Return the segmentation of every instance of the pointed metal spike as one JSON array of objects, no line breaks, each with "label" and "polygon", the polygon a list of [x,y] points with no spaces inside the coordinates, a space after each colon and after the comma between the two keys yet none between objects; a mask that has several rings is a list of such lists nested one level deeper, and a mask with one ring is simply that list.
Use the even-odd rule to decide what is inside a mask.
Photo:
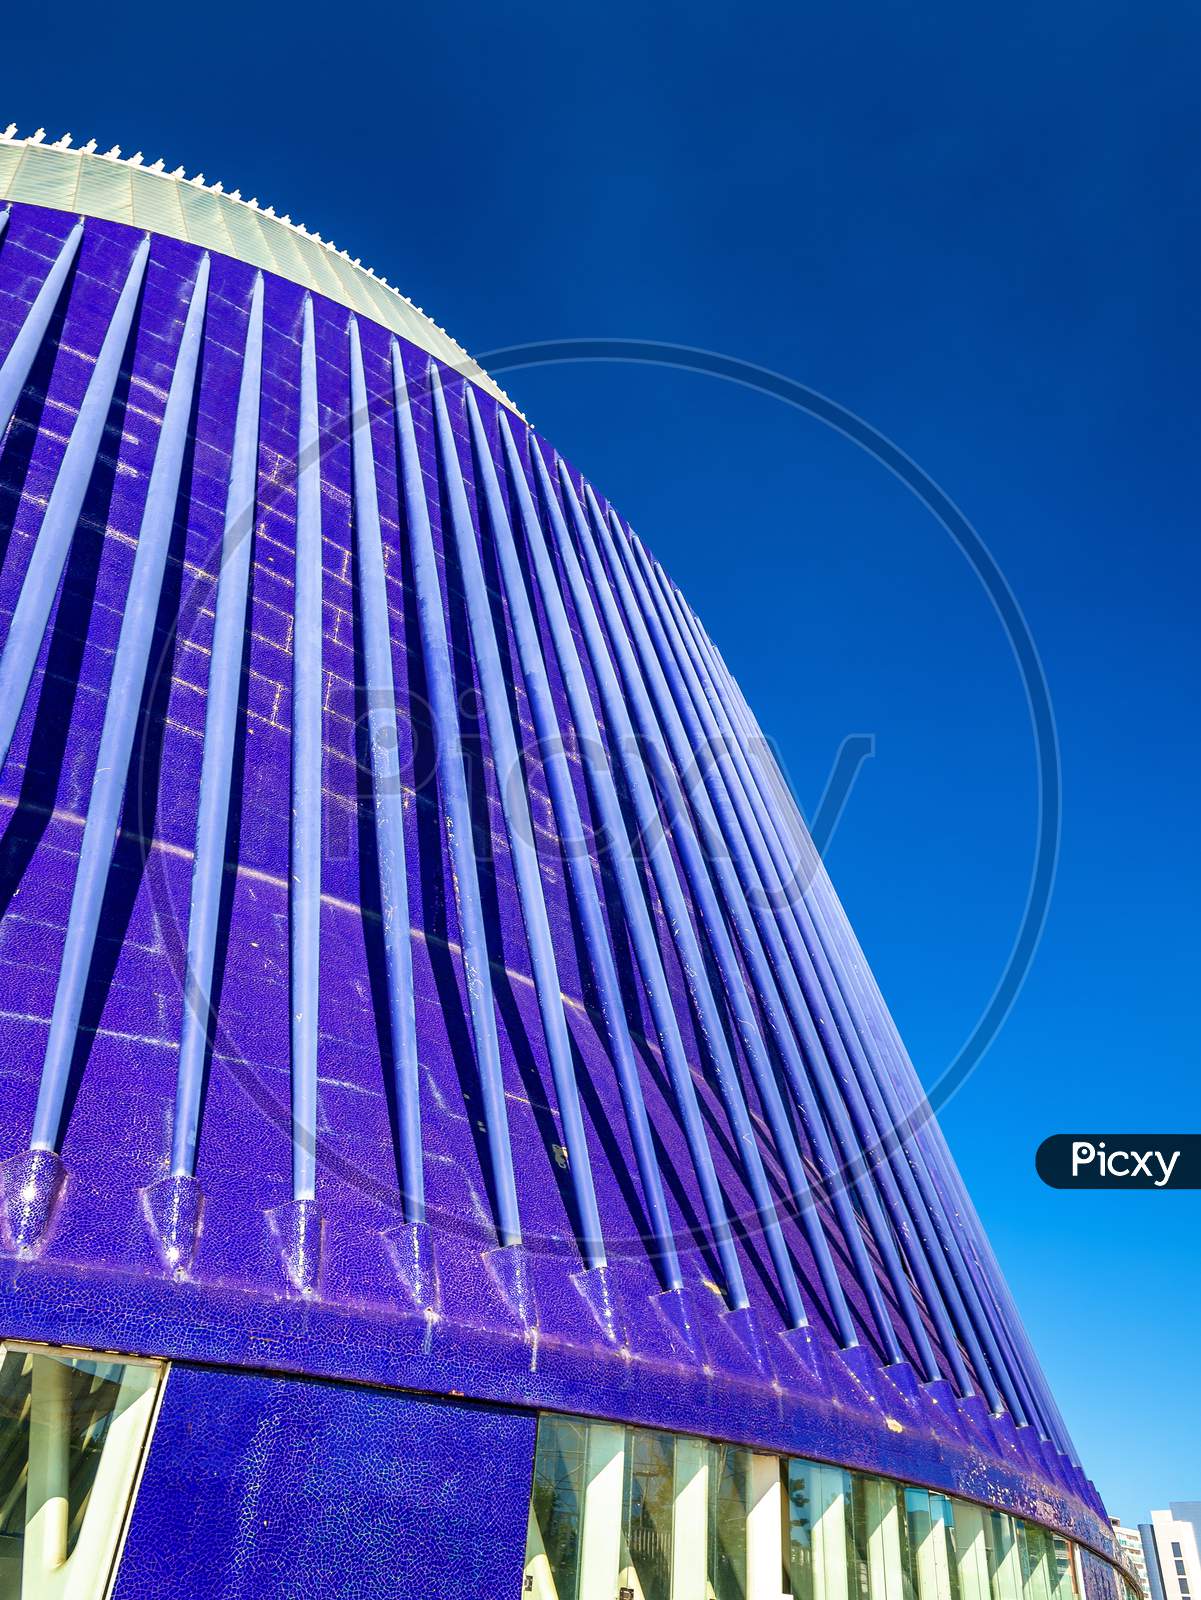
[{"label": "pointed metal spike", "polygon": [[294,1288],[307,1298],[316,1296],[320,1271],[324,1224],[316,1201],[309,1199],[291,1201],[266,1213],[268,1225],[275,1240],[286,1275]]},{"label": "pointed metal spike", "polygon": [[66,1171],[58,1154],[44,1149],[31,1149],[10,1157],[0,1164],[0,1217],[5,1235],[11,1247],[23,1254],[32,1254],[44,1240],[60,1198],[66,1177]]},{"label": "pointed metal spike", "polygon": [[165,1266],[173,1273],[183,1276],[191,1265],[202,1222],[204,1195],[199,1183],[193,1176],[176,1175],[160,1179],[142,1191],[143,1212]]}]

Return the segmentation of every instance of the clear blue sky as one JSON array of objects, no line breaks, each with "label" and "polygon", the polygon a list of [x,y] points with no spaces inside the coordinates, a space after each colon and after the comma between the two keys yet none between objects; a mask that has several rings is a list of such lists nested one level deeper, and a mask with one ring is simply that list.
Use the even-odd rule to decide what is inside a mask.
[{"label": "clear blue sky", "polygon": [[[164,156],[290,212],[387,274],[474,351],[572,335],[673,340],[764,363],[824,391],[893,437],[960,503],[1002,564],[1029,619],[1051,682],[1062,746],[1065,804],[1061,868],[1047,933],[1014,1016],[943,1121],[1089,1468],[1114,1512],[1133,1520],[1169,1500],[1201,1497],[1201,1195],[1073,1196],[1042,1189],[1032,1169],[1035,1146],[1051,1131],[1198,1129],[1198,463],[1201,15],[1195,7],[1071,4],[810,6],[459,4],[453,6],[133,4],[7,8],[0,68],[0,120]],[[642,369],[576,365],[512,375],[516,402],[621,507],[687,590],[782,750],[803,803],[814,804],[842,737],[868,731],[878,740],[831,849],[831,868],[921,1069],[931,1079],[954,1053],[991,990],[1020,914],[1033,837],[1033,753],[1019,684],[999,626],[948,538],[879,468],[812,422],[717,381]]]}]

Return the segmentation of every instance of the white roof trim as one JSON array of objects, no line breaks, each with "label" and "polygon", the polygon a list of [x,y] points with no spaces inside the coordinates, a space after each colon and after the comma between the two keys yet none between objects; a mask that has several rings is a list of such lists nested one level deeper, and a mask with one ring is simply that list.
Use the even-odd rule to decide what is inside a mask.
[{"label": "white roof trim", "polygon": [[512,401],[444,330],[375,272],[308,229],[266,207],[198,174],[189,179],[181,166],[168,174],[161,159],[148,164],[140,151],[124,159],[118,146],[100,154],[94,140],[74,149],[70,133],[49,144],[43,129],[21,139],[14,123],[0,133],[0,201],[7,199],[123,223],[233,257],[339,302],[365,318],[386,327],[465,375],[515,412]]}]

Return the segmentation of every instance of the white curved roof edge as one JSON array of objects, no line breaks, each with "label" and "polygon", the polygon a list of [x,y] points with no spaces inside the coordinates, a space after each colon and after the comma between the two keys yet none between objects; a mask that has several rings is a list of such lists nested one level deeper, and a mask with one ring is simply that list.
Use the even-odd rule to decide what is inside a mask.
[{"label": "white curved roof edge", "polygon": [[162,160],[146,163],[141,152],[123,159],[119,145],[100,153],[94,140],[74,148],[70,133],[49,144],[42,129],[23,139],[13,123],[0,132],[0,198],[127,224],[235,258],[316,292],[393,331],[466,376],[520,416],[508,396],[442,328],[371,269],[291,219],[206,179],[202,173],[188,179],[182,166],[168,173]]}]

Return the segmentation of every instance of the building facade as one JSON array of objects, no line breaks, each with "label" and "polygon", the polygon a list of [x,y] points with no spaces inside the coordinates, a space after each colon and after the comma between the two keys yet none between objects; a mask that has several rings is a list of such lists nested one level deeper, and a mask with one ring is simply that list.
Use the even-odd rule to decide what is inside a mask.
[{"label": "building facade", "polygon": [[1152,1511],[1150,1523],[1139,1525],[1143,1560],[1148,1576],[1148,1590],[1153,1600],[1194,1600],[1201,1592],[1201,1561],[1199,1533],[1201,1529],[1201,1502],[1173,1502],[1168,1509]]},{"label": "building facade", "polygon": [[373,274],[293,223],[198,178],[9,131],[0,142],[0,1275],[0,1595],[538,1597],[575,1600],[1122,1600],[1115,1543],[878,989],[750,711],[689,606],[628,525],[441,330]]},{"label": "building facade", "polygon": [[1110,1517],[1110,1522],[1120,1555],[1124,1558],[1127,1567],[1137,1581],[1140,1591],[1145,1595],[1150,1595],[1150,1580],[1145,1558],[1142,1537],[1139,1529],[1123,1526],[1119,1519]]}]

